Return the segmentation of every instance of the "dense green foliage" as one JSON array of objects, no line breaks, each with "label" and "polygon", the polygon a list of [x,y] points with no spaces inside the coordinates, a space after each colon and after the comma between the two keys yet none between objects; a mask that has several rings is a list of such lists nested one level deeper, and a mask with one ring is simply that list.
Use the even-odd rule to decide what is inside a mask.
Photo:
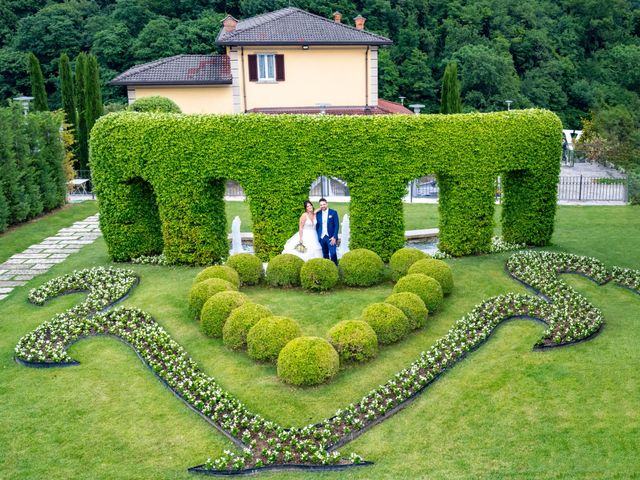
[{"label": "dense green foliage", "polygon": [[444,295],[450,294],[452,292],[454,283],[451,269],[444,261],[431,258],[416,261],[409,269],[407,274],[412,274],[421,273],[433,278],[440,284]]},{"label": "dense green foliage", "polygon": [[31,92],[33,99],[30,108],[34,111],[49,111],[48,103],[43,76],[39,60],[33,53],[29,53],[29,74],[31,86]]},{"label": "dense green foliage", "polygon": [[267,317],[272,316],[272,312],[268,307],[255,303],[244,303],[232,311],[224,325],[223,330],[223,344],[229,348],[236,350],[242,349],[246,347],[246,341],[249,330],[261,319]]},{"label": "dense green foliage", "polygon": [[76,57],[75,64],[74,89],[77,112],[76,137],[76,149],[75,154],[77,161],[77,168],[85,171],[88,167],[88,150],[89,132],[87,128],[86,106],[87,84],[87,67],[88,57],[83,51]]},{"label": "dense green foliage", "polygon": [[[297,227],[302,201],[307,197],[310,184],[321,174],[335,175],[348,182],[350,190],[351,248],[374,250],[384,261],[404,245],[403,199],[408,180],[430,173],[437,174],[440,187],[440,249],[457,256],[488,251],[493,233],[495,179],[501,174],[505,185],[502,229],[507,240],[536,245],[549,243],[553,229],[561,143],[559,118],[548,111],[529,110],[482,114],[414,116],[370,116],[238,115],[216,116],[121,112],[103,117],[92,131],[91,145],[94,188],[100,199],[101,227],[112,257],[119,261],[162,250],[170,263],[207,264],[219,261],[229,255],[223,195],[225,178],[239,180],[249,199],[256,254],[264,261],[281,252],[284,244]],[[362,145],[355,153],[352,145]]]},{"label": "dense green foliage", "polygon": [[64,204],[66,197],[66,178],[64,168],[64,149],[60,133],[62,119],[61,115],[44,112],[34,112],[24,115],[21,106],[14,104],[9,107],[0,109],[0,195],[0,232],[5,231],[8,226],[30,219],[44,212],[49,211]]},{"label": "dense green foliage", "polygon": [[341,361],[346,362],[354,361],[359,362],[368,360],[376,356],[378,351],[378,340],[375,332],[369,324],[362,320],[344,320],[336,324],[328,331],[327,336],[330,342],[338,353]]},{"label": "dense green foliage", "polygon": [[275,361],[283,347],[290,341],[297,337],[301,336],[301,329],[298,323],[294,320],[290,318],[282,316],[271,316],[259,320],[249,331],[247,335],[247,352],[250,357],[256,360],[265,361]]},{"label": "dense green foliage", "polygon": [[203,307],[209,298],[220,292],[238,290],[231,282],[218,278],[210,278],[193,284],[189,294],[189,310],[191,318],[199,319]]},{"label": "dense green foliage", "polygon": [[325,291],[334,287],[338,281],[339,277],[338,267],[330,260],[322,258],[316,258],[305,262],[300,271],[300,283],[303,288],[314,291]]},{"label": "dense green foliage", "polygon": [[440,306],[443,300],[443,293],[440,284],[434,279],[423,274],[418,273],[416,274],[407,275],[399,280],[394,287],[394,293],[409,292],[418,295],[422,300],[427,308],[429,313],[435,312]]},{"label": "dense green foliage", "polygon": [[234,269],[238,274],[242,285],[256,285],[262,280],[264,273],[262,262],[257,256],[247,253],[240,253],[229,257],[226,263],[226,265]]},{"label": "dense green foliage", "polygon": [[[369,2],[343,1],[336,3],[308,0],[294,5],[327,18],[338,8],[343,14],[345,24],[352,25],[354,16],[361,14],[367,18],[365,29],[390,37],[395,45],[380,50],[380,92],[382,97],[395,101],[401,94],[410,103],[424,103],[428,112],[439,111],[439,90],[445,66],[454,61],[458,62],[463,103],[468,110],[488,111],[505,108],[505,100],[513,100],[516,109],[534,106],[554,110],[569,128],[579,128],[580,118],[607,105],[628,105],[631,111],[639,111],[640,98],[637,87],[638,25],[638,5],[632,0],[614,2],[559,0],[534,0],[523,3],[517,0],[483,0],[479,2],[434,0],[407,3],[396,0]],[[82,51],[92,51],[100,63],[105,100],[126,103],[125,88],[106,85],[111,78],[134,65],[177,54],[208,54],[215,50],[215,39],[221,27],[220,21],[227,13],[242,19],[289,5],[282,1],[245,0],[241,1],[185,0],[174,4],[157,1],[82,0],[71,2],[24,1],[4,3],[0,19],[0,97],[5,98],[23,93],[27,78],[24,65],[24,53],[33,51],[42,63],[52,106],[58,108],[61,102],[55,88],[56,60],[63,51],[72,58]]]},{"label": "dense green foliage", "polygon": [[200,316],[201,330],[207,337],[220,338],[223,336],[223,328],[232,311],[236,308],[248,302],[248,298],[242,293],[235,291],[223,291],[214,295],[207,300],[202,308]]},{"label": "dense green foliage", "polygon": [[87,55],[85,79],[85,106],[86,128],[89,135],[93,126],[98,118],[103,115],[104,111],[102,96],[100,85],[99,70],[99,66],[95,55]]},{"label": "dense green foliage", "polygon": [[376,284],[382,281],[384,273],[384,264],[379,255],[372,251],[364,248],[351,250],[343,255],[339,262],[340,272],[344,284],[353,287],[368,287]]},{"label": "dense green foliage", "polygon": [[206,268],[198,273],[194,281],[196,283],[204,280],[210,278],[219,278],[227,281],[233,284],[237,287],[241,286],[240,285],[240,277],[236,270],[228,266],[215,265]]},{"label": "dense green foliage", "polygon": [[458,113],[462,113],[462,106],[460,94],[460,84],[457,71],[457,65],[455,62],[448,64],[445,70],[442,82],[441,97],[440,113],[447,114]]},{"label": "dense green foliage", "polygon": [[177,104],[172,100],[166,97],[158,96],[148,96],[150,97],[145,97],[135,100],[128,108],[129,110],[137,112],[153,112],[176,113],[181,113],[181,110]]},{"label": "dense green foliage", "polygon": [[395,293],[386,298],[384,302],[394,306],[403,311],[409,321],[411,329],[415,329],[420,328],[425,325],[427,319],[428,311],[424,302],[419,296],[406,290],[405,292]]},{"label": "dense green foliage", "polygon": [[304,262],[301,258],[291,254],[280,254],[270,260],[267,267],[266,276],[266,282],[270,285],[276,287],[291,287],[300,286],[300,272]]},{"label": "dense green foliage", "polygon": [[404,247],[394,252],[389,261],[389,266],[391,270],[392,280],[396,281],[403,276],[406,275],[410,266],[417,261],[428,257],[427,254],[416,248]]},{"label": "dense green foliage", "polygon": [[325,382],[335,375],[339,369],[339,357],[337,352],[327,340],[317,337],[299,337],[288,342],[280,352],[277,361],[277,376],[287,383],[298,386],[306,386],[317,385]]},{"label": "dense green foliage", "polygon": [[411,325],[409,320],[402,310],[388,303],[373,303],[365,308],[362,313],[362,320],[368,323],[376,333],[379,344],[384,345],[393,343],[405,337],[411,331]]},{"label": "dense green foliage", "polygon": [[77,116],[73,80],[69,58],[66,53],[60,54],[59,65],[59,77],[62,108],[65,113],[65,121],[71,126],[72,130],[76,130]]}]

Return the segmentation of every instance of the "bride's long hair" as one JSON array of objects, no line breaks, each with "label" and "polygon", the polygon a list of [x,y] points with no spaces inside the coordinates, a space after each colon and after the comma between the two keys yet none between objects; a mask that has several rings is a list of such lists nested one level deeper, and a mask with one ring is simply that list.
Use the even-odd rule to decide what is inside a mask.
[{"label": "bride's long hair", "polygon": [[311,205],[313,209],[313,205],[311,201],[310,200],[305,200],[303,203],[305,213],[306,212],[308,204],[309,205]]}]

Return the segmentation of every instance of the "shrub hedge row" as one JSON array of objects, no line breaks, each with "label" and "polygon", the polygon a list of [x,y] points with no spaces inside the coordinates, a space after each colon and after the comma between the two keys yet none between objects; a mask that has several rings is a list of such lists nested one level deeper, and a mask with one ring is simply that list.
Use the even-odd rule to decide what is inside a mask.
[{"label": "shrub hedge row", "polygon": [[100,222],[111,256],[119,261],[163,250],[169,263],[206,264],[219,261],[228,255],[223,195],[225,179],[239,180],[248,198],[254,229],[254,246],[259,257],[265,261],[279,253],[287,239],[297,230],[301,202],[308,196],[310,183],[321,174],[342,177],[350,186],[351,247],[372,249],[385,261],[404,244],[402,201],[408,180],[427,174],[436,174],[440,187],[440,249],[457,256],[489,250],[493,224],[495,181],[499,174],[504,179],[503,230],[505,240],[540,246],[549,242],[553,229],[561,147],[561,122],[555,114],[538,109],[480,114],[402,116],[191,115],[121,112],[101,117],[91,133],[91,161],[95,190],[100,200]]},{"label": "shrub hedge row", "polygon": [[5,231],[8,226],[28,220],[38,215],[63,205],[66,198],[66,177],[64,165],[64,147],[60,130],[62,123],[62,115],[49,112],[35,112],[24,115],[21,107],[16,104],[6,108],[0,108],[0,157],[2,161],[0,165],[0,232]]}]

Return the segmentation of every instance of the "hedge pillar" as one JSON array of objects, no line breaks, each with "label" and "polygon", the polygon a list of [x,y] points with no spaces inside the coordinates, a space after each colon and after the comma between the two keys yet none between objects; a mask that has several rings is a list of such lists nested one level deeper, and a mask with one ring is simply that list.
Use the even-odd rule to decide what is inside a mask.
[{"label": "hedge pillar", "polygon": [[439,235],[439,249],[454,256],[461,256],[489,251],[494,225],[493,217],[495,202],[495,179],[491,176],[457,175],[457,176],[438,174],[439,194],[439,212],[440,216]]}]

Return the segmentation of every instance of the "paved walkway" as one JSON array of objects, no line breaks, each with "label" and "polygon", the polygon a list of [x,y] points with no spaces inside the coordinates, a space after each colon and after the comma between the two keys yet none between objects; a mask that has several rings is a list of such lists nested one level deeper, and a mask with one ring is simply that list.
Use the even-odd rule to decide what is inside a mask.
[{"label": "paved walkway", "polygon": [[83,220],[76,222],[70,227],[63,228],[54,236],[47,238],[40,243],[31,246],[24,251],[14,255],[0,265],[0,300],[6,298],[13,289],[23,285],[36,276],[46,272],[54,265],[63,261],[71,254],[79,251],[83,246],[93,243],[101,234],[98,222],[98,213]]}]

